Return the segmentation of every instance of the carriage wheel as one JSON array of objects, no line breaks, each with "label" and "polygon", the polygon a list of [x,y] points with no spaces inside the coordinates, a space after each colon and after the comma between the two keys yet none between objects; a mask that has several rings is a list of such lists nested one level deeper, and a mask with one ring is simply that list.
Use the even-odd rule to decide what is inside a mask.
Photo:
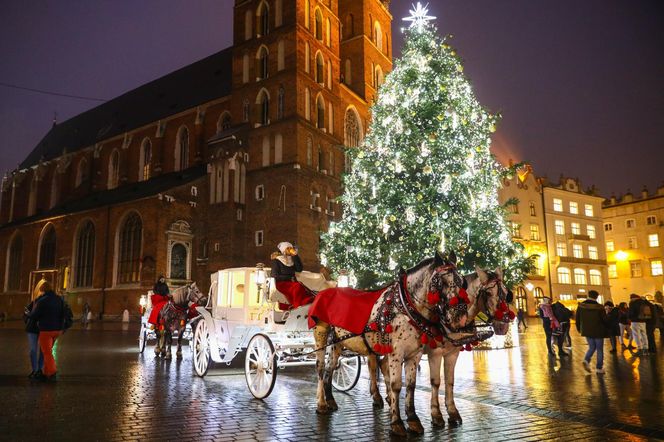
[{"label": "carriage wheel", "polygon": [[342,356],[339,357],[338,366],[334,372],[332,379],[332,385],[336,390],[344,392],[348,391],[355,387],[360,377],[361,367],[361,360],[360,356]]},{"label": "carriage wheel", "polygon": [[142,324],[141,329],[139,333],[139,339],[138,344],[139,348],[139,352],[141,355],[144,351],[146,345],[148,332],[144,324]]},{"label": "carriage wheel", "polygon": [[275,384],[277,373],[277,355],[273,344],[268,336],[259,333],[253,336],[249,342],[246,350],[245,363],[245,373],[247,385],[253,396],[259,399],[269,396]]},{"label": "carriage wheel", "polygon": [[210,335],[206,321],[203,319],[198,322],[195,327],[192,350],[193,352],[193,360],[194,370],[198,376],[203,377],[206,375],[210,365],[210,347],[209,343]]}]

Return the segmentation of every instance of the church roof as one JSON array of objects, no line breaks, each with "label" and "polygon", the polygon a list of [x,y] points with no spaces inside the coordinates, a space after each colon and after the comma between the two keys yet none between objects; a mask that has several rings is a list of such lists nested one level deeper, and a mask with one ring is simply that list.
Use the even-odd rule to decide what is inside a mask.
[{"label": "church roof", "polygon": [[231,47],[180,69],[128,92],[53,127],[20,165],[21,169],[37,164],[41,159],[47,161],[61,156],[64,151],[73,152],[180,112],[231,93],[232,79],[232,47]]},{"label": "church roof", "polygon": [[114,189],[91,193],[81,198],[64,202],[47,211],[26,218],[22,218],[2,225],[0,229],[11,227],[42,219],[72,214],[103,207],[135,201],[157,195],[190,183],[205,176],[207,172],[207,167],[204,163],[184,170],[156,176],[146,181],[126,184]]}]

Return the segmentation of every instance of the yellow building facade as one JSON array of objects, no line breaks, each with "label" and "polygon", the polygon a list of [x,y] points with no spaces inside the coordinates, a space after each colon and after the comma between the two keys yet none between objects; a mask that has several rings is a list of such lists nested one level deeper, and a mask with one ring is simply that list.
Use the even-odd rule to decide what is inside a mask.
[{"label": "yellow building facade", "polygon": [[652,195],[645,188],[637,198],[629,192],[619,199],[613,197],[605,202],[603,209],[603,227],[608,258],[608,274],[614,301],[621,302],[628,302],[631,293],[652,297],[656,291],[664,291],[663,263],[664,259],[664,184]]}]

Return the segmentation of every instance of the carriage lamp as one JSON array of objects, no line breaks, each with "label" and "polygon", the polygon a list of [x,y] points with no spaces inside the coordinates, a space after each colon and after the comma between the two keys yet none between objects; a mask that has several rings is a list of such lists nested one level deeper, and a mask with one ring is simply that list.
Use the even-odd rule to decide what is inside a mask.
[{"label": "carriage lamp", "polygon": [[339,272],[338,282],[337,286],[341,288],[348,287],[349,285],[349,278],[347,270],[343,269]]},{"label": "carriage lamp", "polygon": [[266,281],[266,274],[263,263],[257,263],[256,266],[255,282],[257,286],[257,303],[260,302],[261,296],[261,292]]},{"label": "carriage lamp", "polygon": [[141,312],[142,315],[145,311],[147,303],[147,299],[146,295],[141,295],[139,301],[140,308]]},{"label": "carriage lamp", "polygon": [[534,287],[534,285],[532,283],[528,282],[525,286],[528,291],[532,291]]}]

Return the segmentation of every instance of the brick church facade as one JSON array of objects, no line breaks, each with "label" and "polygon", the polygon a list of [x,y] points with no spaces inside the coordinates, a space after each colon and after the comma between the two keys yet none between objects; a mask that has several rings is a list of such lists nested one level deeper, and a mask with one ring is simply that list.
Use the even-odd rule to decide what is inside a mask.
[{"label": "brick church facade", "polygon": [[3,179],[0,203],[0,271],[0,311],[17,318],[42,277],[52,282],[78,313],[87,301],[95,313],[118,315],[125,308],[134,314],[140,296],[150,289],[159,274],[164,274],[172,287],[195,280],[207,291],[210,273],[218,269],[267,262],[277,243],[286,239],[298,245],[307,269],[318,270],[318,234],[341,215],[335,198],[341,194],[340,178],[346,166],[345,149],[359,145],[367,128],[369,107],[384,76],[391,68],[391,19],[387,0],[235,0],[233,46],[140,87],[62,123],[55,125],[22,163]]}]

